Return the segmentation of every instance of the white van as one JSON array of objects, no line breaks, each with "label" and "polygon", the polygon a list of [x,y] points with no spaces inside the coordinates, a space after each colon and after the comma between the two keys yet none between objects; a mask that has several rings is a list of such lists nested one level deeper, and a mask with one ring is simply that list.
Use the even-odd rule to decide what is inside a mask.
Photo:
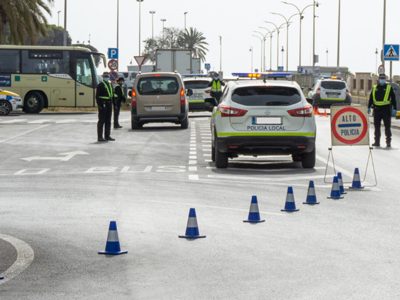
[{"label": "white van", "polygon": [[140,72],[131,71],[128,71],[124,72],[118,72],[119,76],[120,77],[124,77],[125,83],[128,89],[132,89],[133,85],[134,82],[136,77],[139,73]]}]

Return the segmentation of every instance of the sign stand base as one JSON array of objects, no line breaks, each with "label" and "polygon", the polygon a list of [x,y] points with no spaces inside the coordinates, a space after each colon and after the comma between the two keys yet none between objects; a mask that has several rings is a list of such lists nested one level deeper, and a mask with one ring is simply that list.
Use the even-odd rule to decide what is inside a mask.
[{"label": "sign stand base", "polygon": [[[368,157],[365,171],[363,180],[360,182],[364,182],[366,178],[369,164],[370,159],[371,161],[371,163],[375,180],[375,184],[374,185],[364,186],[367,187],[373,187],[377,186],[377,179],[374,164],[373,160],[372,151],[373,147],[369,147],[369,153]],[[324,182],[327,183],[331,183],[331,181],[326,181],[326,177],[328,168],[329,166],[330,158],[332,155],[332,164],[335,175],[338,172],[336,172],[334,160],[332,147],[327,149],[329,152],[328,157],[325,171],[324,178]],[[352,183],[350,182],[342,182],[345,183]]]}]

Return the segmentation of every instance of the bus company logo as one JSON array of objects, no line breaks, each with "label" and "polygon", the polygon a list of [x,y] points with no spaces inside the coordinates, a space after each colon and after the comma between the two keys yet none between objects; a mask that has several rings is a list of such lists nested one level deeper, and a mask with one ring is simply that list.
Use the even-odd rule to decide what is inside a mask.
[{"label": "bus company logo", "polygon": [[43,82],[47,82],[47,76],[42,76],[41,81]]}]

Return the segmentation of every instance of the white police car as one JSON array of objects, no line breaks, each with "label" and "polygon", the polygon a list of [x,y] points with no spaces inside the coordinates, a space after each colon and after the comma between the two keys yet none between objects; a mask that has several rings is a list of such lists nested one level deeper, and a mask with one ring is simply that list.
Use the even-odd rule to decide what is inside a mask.
[{"label": "white police car", "polygon": [[341,77],[333,76],[324,76],[319,79],[314,86],[314,88],[309,92],[308,97],[313,99],[313,107],[328,108],[333,104],[352,104],[352,98],[348,88],[347,83],[343,81]]},{"label": "white police car", "polygon": [[186,75],[182,75],[184,84],[186,90],[191,89],[194,93],[190,96],[188,96],[189,111],[207,111],[208,109],[204,103],[204,99],[208,98],[210,97],[211,87],[207,86],[211,82],[211,78],[209,74],[190,74]]},{"label": "white police car", "polygon": [[301,161],[304,168],[311,168],[315,167],[316,153],[315,143],[316,137],[316,125],[312,107],[305,98],[299,86],[296,82],[285,80],[276,80],[291,74],[285,73],[233,73],[234,76],[252,78],[252,80],[238,80],[228,82],[219,103],[213,97],[205,100],[206,105],[213,108],[211,119],[212,143],[212,158],[217,168],[226,168],[228,164],[228,158],[234,158],[240,155],[258,156],[263,155],[292,155],[294,161]]},{"label": "white police car", "polygon": [[17,94],[9,91],[3,90],[0,89],[0,115],[7,115],[12,111],[21,111],[23,107],[22,101],[21,97]]}]

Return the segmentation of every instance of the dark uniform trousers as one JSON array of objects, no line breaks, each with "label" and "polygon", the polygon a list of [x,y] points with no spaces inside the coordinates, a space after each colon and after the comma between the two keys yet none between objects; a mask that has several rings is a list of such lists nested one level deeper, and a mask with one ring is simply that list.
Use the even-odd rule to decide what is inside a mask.
[{"label": "dark uniform trousers", "polygon": [[100,99],[97,101],[98,109],[98,114],[99,112],[98,119],[97,129],[98,133],[98,139],[101,139],[103,135],[103,127],[105,127],[105,139],[108,139],[110,136],[111,127],[112,105],[112,100],[106,100]]},{"label": "dark uniform trousers", "polygon": [[114,98],[114,102],[113,100],[114,106],[114,127],[120,126],[119,125],[119,117],[121,105],[121,100],[118,98]]},{"label": "dark uniform trousers", "polygon": [[386,106],[381,106],[379,107],[375,106],[374,111],[374,116],[375,138],[375,142],[379,144],[380,143],[381,131],[381,123],[383,119],[383,121],[385,129],[386,141],[387,144],[390,144],[392,135],[391,132],[391,105],[384,105]]}]

